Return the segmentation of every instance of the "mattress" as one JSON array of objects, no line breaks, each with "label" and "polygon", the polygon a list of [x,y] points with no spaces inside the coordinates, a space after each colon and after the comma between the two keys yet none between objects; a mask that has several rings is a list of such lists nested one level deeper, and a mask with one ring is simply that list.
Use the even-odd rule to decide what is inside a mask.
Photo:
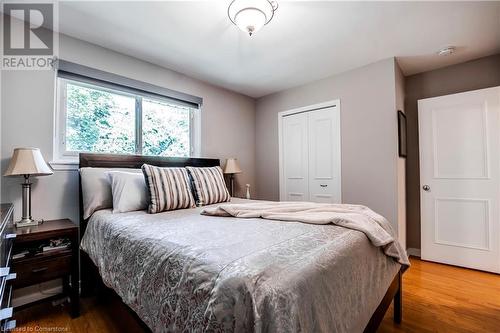
[{"label": "mattress", "polygon": [[[115,291],[130,308],[155,332],[362,332],[401,266],[391,258],[386,256],[380,248],[374,247],[363,233],[333,225],[317,225],[294,222],[204,216],[199,214],[202,208],[194,208],[149,215],[143,211],[115,214],[108,210],[97,211],[90,219],[81,246],[97,267],[104,283]],[[246,202],[242,198],[233,202]]]}]

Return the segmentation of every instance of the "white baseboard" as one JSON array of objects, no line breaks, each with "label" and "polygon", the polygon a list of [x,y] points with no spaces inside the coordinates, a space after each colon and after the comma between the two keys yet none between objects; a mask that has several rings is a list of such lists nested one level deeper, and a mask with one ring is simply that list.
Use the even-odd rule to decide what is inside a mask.
[{"label": "white baseboard", "polygon": [[40,284],[20,289],[14,292],[12,302],[14,307],[22,306],[22,305],[37,301],[63,292],[61,279],[57,279]]},{"label": "white baseboard", "polygon": [[421,250],[416,248],[408,248],[407,250],[407,254],[410,256],[421,257]]}]

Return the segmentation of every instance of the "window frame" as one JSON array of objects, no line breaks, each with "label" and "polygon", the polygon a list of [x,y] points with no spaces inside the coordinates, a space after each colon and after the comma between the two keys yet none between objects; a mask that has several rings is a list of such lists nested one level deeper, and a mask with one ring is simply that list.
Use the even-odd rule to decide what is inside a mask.
[{"label": "window frame", "polygon": [[[142,127],[142,100],[147,99],[174,104],[171,99],[159,95],[146,93],[127,89],[120,89],[120,85],[96,82],[88,82],[88,80],[81,80],[70,78],[56,76],[56,100],[54,128],[54,149],[53,160],[50,164],[57,169],[64,169],[67,165],[78,164],[78,157],[79,153],[84,152],[94,153],[91,151],[70,151],[66,149],[67,113],[67,84],[71,84],[92,89],[97,89],[119,95],[131,97],[135,99],[135,152],[129,155],[142,155],[142,138],[143,134]],[[200,148],[201,104],[196,108],[188,106],[189,110],[189,157],[196,157],[200,156]],[[123,154],[129,154],[124,151]]]}]

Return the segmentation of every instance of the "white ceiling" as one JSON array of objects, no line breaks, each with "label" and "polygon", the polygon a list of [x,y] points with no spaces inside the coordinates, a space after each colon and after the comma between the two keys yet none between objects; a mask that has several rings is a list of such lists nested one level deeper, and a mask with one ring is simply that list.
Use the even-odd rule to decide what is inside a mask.
[{"label": "white ceiling", "polygon": [[[112,1],[60,2],[59,30],[68,35],[181,72],[188,75],[253,97],[258,97],[326,77],[390,57],[397,57],[404,74],[409,75],[465,61],[500,52],[500,2],[369,2],[279,1],[279,7],[272,21],[252,37],[247,36],[231,23],[227,16],[228,1],[162,1],[150,2]],[[457,46],[457,53],[447,57],[437,56],[436,51],[448,45]]]}]

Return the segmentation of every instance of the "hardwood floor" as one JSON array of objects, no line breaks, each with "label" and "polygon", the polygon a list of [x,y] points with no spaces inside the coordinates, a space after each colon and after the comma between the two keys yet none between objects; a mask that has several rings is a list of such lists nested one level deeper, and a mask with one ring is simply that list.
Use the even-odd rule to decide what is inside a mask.
[{"label": "hardwood floor", "polygon": [[388,311],[378,332],[485,332],[500,332],[500,275],[418,260],[419,259],[411,258],[412,267],[403,275],[403,320],[401,325],[394,324],[392,320],[392,306]]},{"label": "hardwood floor", "polygon": [[18,312],[14,311],[14,316],[17,321],[17,327],[15,332],[47,332],[70,333],[98,333],[102,332],[111,333],[142,333],[146,331],[130,312],[131,311],[115,298],[106,296],[102,298],[93,297],[81,299],[81,314],[78,318],[72,319],[69,314],[69,303],[65,303],[65,305],[53,306],[49,303],[43,303],[22,310]]},{"label": "hardwood floor", "polygon": [[[392,320],[392,308],[388,312],[378,332],[500,332],[500,275],[481,272],[423,261],[411,258],[412,266],[403,276],[403,321],[401,325],[394,324]],[[74,320],[69,317],[67,306],[52,307],[49,303],[37,305],[15,313],[18,324],[17,332],[41,331],[87,333],[108,332],[117,333],[128,332],[132,333],[145,331],[130,313],[128,309],[115,299],[107,297],[98,302],[96,298],[86,298],[82,300],[82,315]]]}]

